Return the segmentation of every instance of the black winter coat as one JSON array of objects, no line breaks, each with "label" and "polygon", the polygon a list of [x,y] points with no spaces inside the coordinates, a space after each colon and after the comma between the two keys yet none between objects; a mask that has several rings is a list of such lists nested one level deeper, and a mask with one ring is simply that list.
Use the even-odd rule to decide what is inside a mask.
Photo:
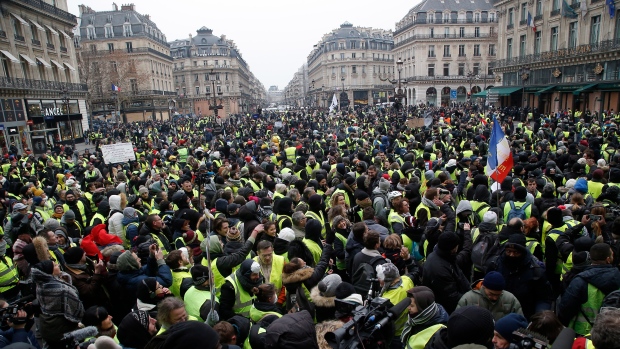
[{"label": "black winter coat", "polygon": [[427,258],[423,270],[423,285],[429,287],[434,293],[436,302],[442,305],[448,313],[452,313],[455,309],[459,300],[464,294],[470,290],[469,280],[458,266],[455,257],[444,251],[436,248]]}]

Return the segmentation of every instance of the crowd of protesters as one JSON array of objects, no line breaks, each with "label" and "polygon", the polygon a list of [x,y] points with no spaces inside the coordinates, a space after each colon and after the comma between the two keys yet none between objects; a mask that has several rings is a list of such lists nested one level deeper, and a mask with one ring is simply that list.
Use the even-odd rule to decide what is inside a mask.
[{"label": "crowd of protesters", "polygon": [[[376,296],[387,299],[392,306],[407,301],[407,309],[392,319],[389,335],[369,347],[430,349],[522,347],[522,337],[532,332],[549,348],[566,329],[572,330],[569,345],[575,348],[617,349],[620,342],[620,215],[620,116],[611,111],[599,115],[569,110],[548,115],[514,108],[483,110],[467,105],[440,108],[421,105],[402,111],[368,107],[342,112],[306,109],[230,116],[224,120],[205,117],[115,125],[100,124],[88,134],[92,147],[81,153],[57,143],[44,154],[19,153],[14,146],[1,160],[0,219],[3,233],[0,242],[0,306],[5,309],[0,336],[0,348],[23,342],[37,348],[71,348],[63,334],[92,325],[97,331],[80,346],[92,348],[187,348],[201,342],[201,348],[330,348],[324,334],[352,324]],[[513,164],[510,174],[497,183],[486,166],[493,123],[499,123],[510,144]],[[100,145],[131,142],[137,160],[126,163],[105,163]],[[417,119],[425,119],[427,126],[410,128]],[[357,337],[365,333],[361,323],[355,323]]]}]

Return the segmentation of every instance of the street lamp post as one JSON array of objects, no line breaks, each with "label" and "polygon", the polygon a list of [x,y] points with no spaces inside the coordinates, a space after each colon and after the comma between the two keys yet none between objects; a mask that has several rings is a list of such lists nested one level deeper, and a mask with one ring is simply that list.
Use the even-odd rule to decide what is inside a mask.
[{"label": "street lamp post", "polygon": [[[212,84],[213,98],[213,104],[209,106],[209,110],[213,110],[214,114],[214,122],[217,122],[218,116],[218,110],[223,109],[221,96],[223,95],[223,92],[219,92],[216,94],[220,96],[220,101],[219,105],[217,104],[216,95],[215,79],[216,75],[213,69],[212,69],[210,73],[210,77],[214,77],[211,80]],[[206,95],[208,99],[211,93],[207,91]]]},{"label": "street lamp post", "polygon": [[69,92],[65,87],[61,92],[61,98],[65,106],[65,110],[67,118],[67,121],[69,124],[71,134],[72,146],[73,150],[75,150],[75,140],[74,133],[71,120],[70,119],[69,105],[70,99]]},{"label": "street lamp post", "polygon": [[340,104],[341,110],[345,108],[344,107],[343,101],[345,94],[346,96],[344,84],[345,78],[344,76],[341,77],[342,89],[342,93],[340,95]]},{"label": "street lamp post", "polygon": [[525,66],[519,69],[519,74],[521,78],[522,86],[522,96],[523,100],[522,105],[523,114],[522,118],[526,116],[527,115],[525,109],[527,105],[527,100],[525,94],[525,84],[528,79],[529,79],[530,71],[529,67]]}]

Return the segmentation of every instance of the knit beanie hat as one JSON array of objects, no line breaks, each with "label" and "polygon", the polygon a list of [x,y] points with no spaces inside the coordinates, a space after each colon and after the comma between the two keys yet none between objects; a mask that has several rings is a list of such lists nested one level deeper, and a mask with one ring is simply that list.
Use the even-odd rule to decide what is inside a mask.
[{"label": "knit beanie hat", "polygon": [[339,274],[331,274],[324,277],[318,284],[318,289],[323,297],[335,297],[336,293],[336,289],[341,282],[342,284],[342,280]]},{"label": "knit beanie hat", "polygon": [[190,268],[190,272],[194,285],[198,286],[203,284],[208,279],[209,275],[209,268],[200,264],[196,264]]},{"label": "knit beanie hat", "polygon": [[598,180],[599,180],[603,179],[604,173],[601,169],[596,169],[592,174],[592,178]]},{"label": "knit beanie hat", "polygon": [[148,277],[137,283],[137,291],[136,295],[139,300],[146,303],[151,304],[158,301],[156,298],[157,280],[153,277]]},{"label": "knit beanie hat", "polygon": [[465,344],[476,344],[484,346],[488,348],[492,348],[492,339],[494,335],[494,319],[490,311],[484,308],[477,306],[467,306],[456,309],[450,316],[447,324],[448,342],[450,348]]},{"label": "knit beanie hat", "polygon": [[287,228],[283,228],[278,234],[278,238],[285,240],[289,242],[295,240],[295,235],[294,231],[290,228],[286,227]]},{"label": "knit beanie hat", "polygon": [[117,260],[117,269],[122,272],[123,271],[131,271],[139,269],[140,266],[134,257],[131,251],[126,251],[120,255]]},{"label": "knit beanie hat", "polygon": [[57,220],[52,218],[48,218],[44,223],[44,228],[48,230],[56,231],[59,227],[60,229],[60,222]]},{"label": "knit beanie hat", "polygon": [[123,211],[123,215],[126,219],[127,218],[131,219],[136,217],[136,211],[134,208],[130,207],[126,207]]},{"label": "knit beanie hat", "polygon": [[75,213],[71,210],[67,210],[64,214],[64,218],[67,219],[72,219],[74,220],[76,218]]},{"label": "knit beanie hat", "polygon": [[37,196],[36,195],[33,199],[33,202],[34,206],[39,206],[41,203],[43,199],[41,197]]},{"label": "knit beanie hat", "polygon": [[513,343],[513,332],[521,328],[526,329],[528,326],[528,322],[523,315],[518,314],[514,313],[510,313],[498,320],[495,325],[495,329],[503,338],[509,342]]},{"label": "knit beanie hat", "polygon": [[139,190],[138,191],[140,195],[145,194],[143,193],[148,193],[149,191],[147,190],[149,189],[144,186],[140,186]]},{"label": "knit beanie hat", "polygon": [[391,185],[390,181],[386,180],[385,178],[381,178],[378,185],[380,190],[383,192],[385,192],[389,191]]},{"label": "knit beanie hat", "polygon": [[45,260],[34,265],[33,267],[47,274],[52,275],[54,266],[52,261],[50,260]]},{"label": "knit beanie hat", "polygon": [[381,264],[376,266],[377,278],[384,281],[386,284],[390,284],[399,277],[399,270],[394,264],[390,263]]},{"label": "knit beanie hat", "polygon": [[360,305],[363,303],[362,297],[356,291],[352,284],[345,282],[341,282],[336,288],[335,292],[335,296],[337,300],[343,301],[351,303],[356,303]]},{"label": "knit beanie hat", "polygon": [[195,240],[196,242],[196,237],[197,237],[195,232],[191,230],[190,230],[183,232],[182,236],[185,244],[187,245],[192,244]]},{"label": "knit beanie hat", "polygon": [[[166,330],[166,336],[162,338],[163,342],[161,348],[172,349],[183,349],[193,347],[195,347],[196,343],[200,343],[200,347],[206,349],[216,349],[219,345],[219,334],[208,325],[199,321],[185,321],[174,324]],[[153,341],[157,341],[156,337]]]},{"label": "knit beanie hat", "polygon": [[68,249],[67,249],[64,254],[63,256],[67,264],[76,264],[80,262],[85,253],[83,249],[79,247],[72,247]]},{"label": "knit beanie hat", "polygon": [[419,312],[423,311],[435,302],[434,292],[429,288],[425,286],[417,286],[407,291],[408,296],[414,299]]},{"label": "knit beanie hat", "polygon": [[508,240],[505,245],[505,248],[514,248],[520,251],[521,251],[522,254],[526,254],[528,251],[526,247],[526,240],[525,235],[521,234],[511,234],[508,239]]},{"label": "knit beanie hat", "polygon": [[574,188],[576,181],[575,179],[570,179],[568,180],[567,180],[565,184],[566,188],[570,188],[570,189]]},{"label": "knit beanie hat", "polygon": [[505,287],[505,280],[502,274],[496,271],[491,271],[485,275],[482,285],[486,288],[490,290],[497,291],[503,291]]},{"label": "knit beanie hat", "polygon": [[551,207],[547,212],[547,220],[551,225],[555,227],[563,225],[563,217],[562,212],[559,208],[555,207]]},{"label": "knit beanie hat", "polygon": [[241,241],[241,236],[239,230],[235,229],[236,230],[229,229],[226,235],[227,242],[228,241]]},{"label": "knit beanie hat", "polygon": [[490,210],[483,215],[483,222],[488,223],[497,224],[497,214],[494,212]]},{"label": "knit beanie hat", "polygon": [[208,244],[210,253],[222,253],[222,248],[220,240],[218,236],[216,235],[211,235],[203,240],[200,245],[201,250],[206,253],[207,247],[207,242]]},{"label": "knit beanie hat", "polygon": [[460,244],[460,240],[457,234],[452,232],[444,232],[439,236],[438,240],[437,247],[443,251],[450,251]]}]

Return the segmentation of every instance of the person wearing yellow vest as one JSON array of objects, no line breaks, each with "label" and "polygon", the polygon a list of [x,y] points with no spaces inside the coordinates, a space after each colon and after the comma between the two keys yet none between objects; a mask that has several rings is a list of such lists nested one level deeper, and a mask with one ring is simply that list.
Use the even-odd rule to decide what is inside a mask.
[{"label": "person wearing yellow vest", "polygon": [[588,193],[592,196],[595,201],[601,195],[603,188],[604,184],[602,182],[604,176],[604,172],[600,169],[596,169],[592,174],[592,180],[588,180],[587,183]]},{"label": "person wearing yellow vest", "polygon": [[219,314],[221,318],[228,319],[236,315],[240,315],[244,317],[249,317],[252,304],[258,291],[258,287],[263,283],[264,279],[260,272],[260,266],[258,262],[249,259],[242,262],[239,269],[225,279],[221,292]]},{"label": "person wearing yellow vest", "polygon": [[439,330],[445,327],[450,316],[441,305],[435,302],[434,294],[430,288],[423,286],[417,286],[407,291],[407,294],[410,299],[411,303],[407,310],[407,320],[402,331],[400,339],[407,349],[423,349],[432,336]]},{"label": "person wearing yellow vest", "polygon": [[566,326],[574,329],[577,334],[586,335],[590,333],[592,326],[600,310],[603,300],[606,295],[616,290],[620,289],[620,272],[613,264],[613,253],[611,247],[606,243],[597,243],[590,248],[591,266],[576,276],[571,282],[562,296],[558,308],[558,319]]},{"label": "person wearing yellow vest", "polygon": [[196,321],[197,319],[191,316],[189,316],[185,308],[185,303],[181,300],[175,297],[166,297],[157,306],[157,317],[158,321],[161,326],[158,335],[162,334],[172,326],[181,322]]},{"label": "person wearing yellow vest", "polygon": [[6,256],[7,243],[4,239],[0,239],[0,292],[5,300],[8,302],[18,299],[20,294],[19,279],[18,271],[11,258]]},{"label": "person wearing yellow vest", "polygon": [[252,259],[259,263],[261,271],[266,283],[272,284],[275,288],[275,291],[279,299],[278,303],[283,304],[285,300],[285,293],[282,284],[282,272],[285,262],[284,257],[274,254],[273,246],[271,242],[266,240],[261,240],[257,245],[257,256]]},{"label": "person wearing yellow vest", "polygon": [[281,305],[278,302],[279,291],[277,289],[272,283],[265,283],[258,286],[258,292],[256,296],[256,299],[250,310],[250,319],[253,323],[257,323],[267,316],[273,315],[281,318],[283,314]]},{"label": "person wearing yellow vest", "polygon": [[[257,236],[264,229],[262,225],[258,225],[252,232],[250,236],[245,242],[242,248],[231,254],[225,254],[223,251],[223,243],[218,235],[212,235],[202,241],[200,247],[203,252],[203,257],[201,264],[205,266],[210,266],[214,278],[213,283],[217,297],[221,295],[221,289],[225,282],[225,278],[232,274],[244,260],[248,259],[248,256],[252,250]],[[209,251],[210,261],[207,260],[206,255],[207,247]]]},{"label": "person wearing yellow vest", "polygon": [[76,196],[72,190],[68,190],[65,195],[65,202],[66,202],[63,206],[65,212],[72,210],[75,214],[76,218],[74,219],[79,223],[81,227],[85,227],[88,223],[87,218],[90,214],[90,208],[82,203],[82,201],[78,200]]},{"label": "person wearing yellow vest", "polygon": [[[290,297],[294,295],[300,287],[308,299],[310,298],[310,290],[317,285],[325,275],[333,250],[330,243],[334,241],[329,241],[323,248],[321,258],[318,264],[313,268],[308,265],[302,258],[297,257],[291,258],[289,263],[285,264],[283,269],[282,280],[283,284],[286,288],[287,294],[286,303],[287,311],[296,306],[294,299]],[[333,236],[327,238],[333,240]]]},{"label": "person wearing yellow vest", "polygon": [[[211,286],[212,279],[210,276],[210,271],[208,267],[199,264],[191,267],[190,270],[193,285],[188,288],[183,297],[188,315],[196,318],[201,321],[207,320],[202,315],[208,314],[211,308]],[[220,303],[216,296],[213,299],[217,305]]]},{"label": "person wearing yellow vest", "polygon": [[172,274],[172,284],[169,288],[170,292],[176,297],[181,298],[181,285],[184,279],[191,279],[191,275],[188,266],[190,262],[183,252],[179,250],[172,251],[166,256],[165,261],[168,266],[171,270]]},{"label": "person wearing yellow vest", "polygon": [[319,220],[311,219],[307,221],[305,227],[305,236],[302,241],[306,246],[311,253],[314,261],[307,261],[312,265],[318,265],[322,252],[323,248],[323,244],[321,240],[321,232],[322,226]]},{"label": "person wearing yellow vest", "polygon": [[[400,276],[399,271],[397,266],[391,263],[386,263],[376,266],[377,276],[381,289],[379,296],[385,298],[389,299],[392,304],[395,305],[408,298],[407,291],[413,288],[414,284],[411,278],[407,275]],[[397,315],[394,321],[395,336],[392,340],[393,345],[400,340],[400,336],[404,328],[404,325],[407,320],[407,312],[403,312]],[[406,255],[406,260],[410,259],[410,256],[407,250]],[[402,346],[394,346],[398,348]]]},{"label": "person wearing yellow vest", "polygon": [[[573,238],[566,235],[568,227],[563,220],[562,210],[556,207],[552,207],[547,211],[546,218],[551,227],[545,239],[545,247],[544,251],[545,257],[546,275],[556,295],[560,294],[562,290],[560,277],[563,273],[563,265],[574,248],[571,242]],[[587,223],[588,215],[584,215],[582,221],[583,224]]]}]

